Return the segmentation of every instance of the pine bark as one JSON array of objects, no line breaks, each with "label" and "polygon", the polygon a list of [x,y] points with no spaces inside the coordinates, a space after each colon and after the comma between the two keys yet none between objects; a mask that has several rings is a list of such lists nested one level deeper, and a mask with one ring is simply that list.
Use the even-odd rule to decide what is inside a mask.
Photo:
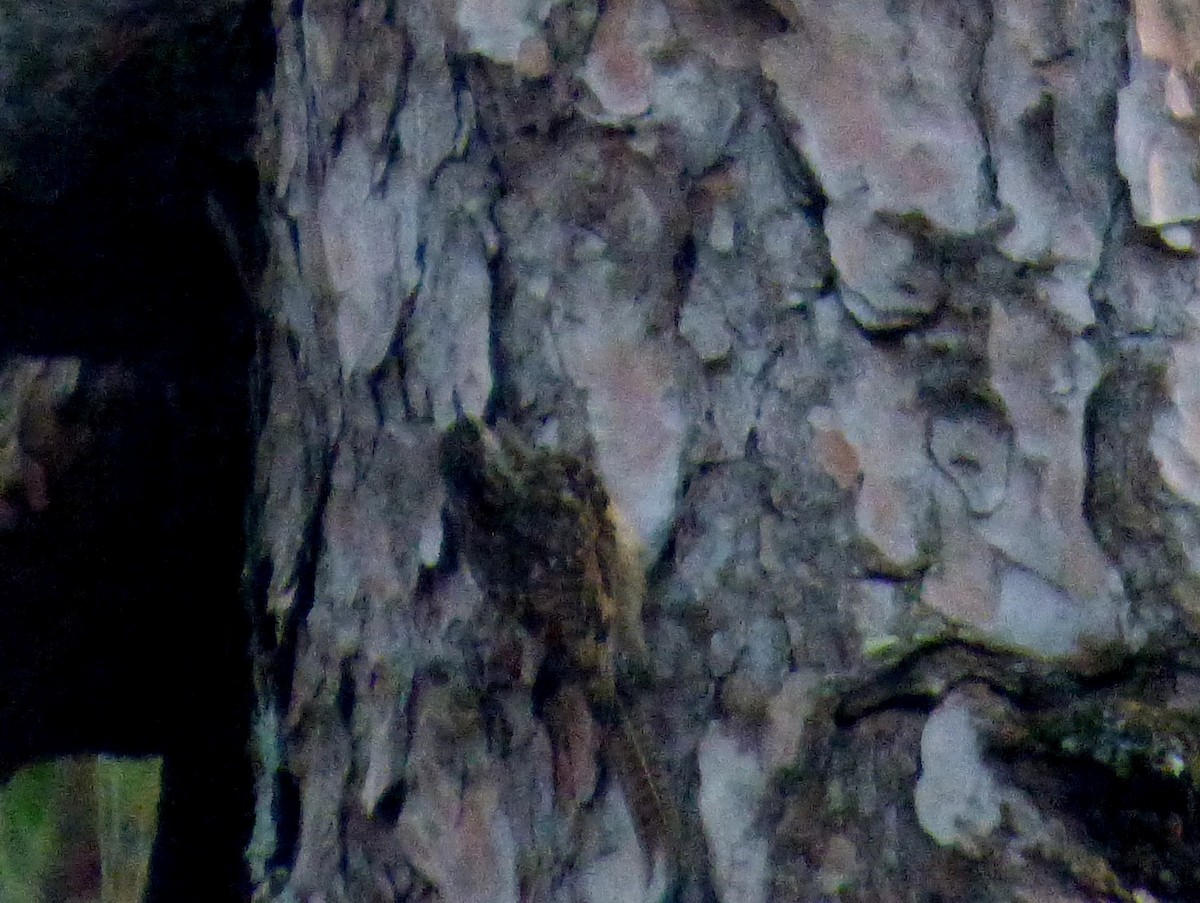
[{"label": "pine bark", "polygon": [[[1200,482],[1196,243],[1200,206],[1195,113],[1200,20],[1184,0],[966,2],[621,0],[552,2],[277,0],[278,58],[257,148],[270,248],[260,296],[259,430],[249,572],[256,619],[258,819],[249,859],[261,899],[341,901],[881,900],[1188,899],[1200,894],[1196,651]],[[481,530],[450,493],[458,471],[438,465],[444,435],[460,417],[486,421],[509,450],[595,473],[647,587],[640,611],[646,651],[612,718],[554,669],[553,606],[496,588],[545,551],[536,529]],[[656,846],[608,738],[620,720],[634,725],[672,837]]]}]

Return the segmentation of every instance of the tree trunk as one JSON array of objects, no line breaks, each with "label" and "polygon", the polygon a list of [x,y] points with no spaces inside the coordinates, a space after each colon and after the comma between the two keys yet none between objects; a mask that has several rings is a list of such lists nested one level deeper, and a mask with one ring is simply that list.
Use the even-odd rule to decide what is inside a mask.
[{"label": "tree trunk", "polygon": [[1197,728],[1200,500],[1196,223],[1200,216],[1196,128],[1200,19],[1189,0],[968,2],[622,0],[549,3],[277,1],[278,60],[258,146],[271,249],[261,292],[260,429],[249,570],[256,614],[258,819],[249,859],[262,899],[327,901],[970,900],[1194,899],[1200,892],[1200,732]]}]

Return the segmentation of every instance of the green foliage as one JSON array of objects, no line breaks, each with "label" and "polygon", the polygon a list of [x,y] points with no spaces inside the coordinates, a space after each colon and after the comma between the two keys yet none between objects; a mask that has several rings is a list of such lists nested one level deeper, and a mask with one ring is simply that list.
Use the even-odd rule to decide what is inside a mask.
[{"label": "green foliage", "polygon": [[157,809],[161,778],[161,759],[134,760],[100,757],[97,776],[100,815],[99,832],[101,856],[102,890],[101,903],[137,903],[141,898],[157,823]]},{"label": "green foliage", "polygon": [[5,786],[0,788],[0,903],[23,903],[39,899],[43,876],[49,865],[56,846],[55,822],[46,804],[53,794],[58,771],[54,763],[46,763],[22,770]]},{"label": "green foliage", "polygon": [[[26,903],[62,899],[65,865],[78,857],[76,847],[99,847],[101,894],[98,903],[138,903],[141,898],[156,825],[161,765],[158,759],[140,760],[100,757],[94,768],[81,769],[79,760],[62,760],[34,765],[18,772],[8,784],[0,787],[0,903]],[[80,777],[94,785],[92,794],[80,794]],[[94,800],[99,812],[79,812],[79,805],[89,806]]]}]

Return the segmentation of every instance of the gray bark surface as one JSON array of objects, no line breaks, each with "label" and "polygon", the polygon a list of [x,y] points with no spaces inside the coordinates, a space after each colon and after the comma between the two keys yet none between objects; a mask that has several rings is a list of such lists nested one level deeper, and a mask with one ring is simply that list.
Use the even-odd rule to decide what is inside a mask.
[{"label": "gray bark surface", "polygon": [[[1190,900],[1200,895],[1197,720],[1200,511],[1197,74],[1200,17],[1186,0],[931,2],[785,0],[718,5],[705,0],[278,2],[278,61],[258,145],[271,248],[262,290],[261,404],[250,565],[258,617],[258,819],[249,859],[263,901],[1004,900]],[[579,621],[579,596],[555,598],[570,576],[604,613],[619,568],[645,581],[640,642],[612,653],[619,711],[602,703],[576,643],[611,639],[609,614]],[[442,436],[463,414],[496,427],[449,465]],[[610,738],[626,728],[642,761],[622,764]],[[633,560],[595,551],[610,525]],[[659,800],[656,834],[630,773]]]}]

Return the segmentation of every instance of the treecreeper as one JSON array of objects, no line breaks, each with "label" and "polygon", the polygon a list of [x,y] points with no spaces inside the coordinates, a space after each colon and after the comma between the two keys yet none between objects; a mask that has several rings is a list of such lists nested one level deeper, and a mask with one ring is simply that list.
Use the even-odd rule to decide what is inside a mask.
[{"label": "treecreeper", "polygon": [[[526,630],[541,646],[544,655],[538,679],[549,685],[551,699],[581,692],[603,733],[604,766],[619,776],[649,862],[659,855],[670,858],[676,846],[678,818],[654,772],[647,732],[634,725],[628,701],[637,690],[635,675],[645,659],[641,612],[646,580],[635,544],[625,535],[600,477],[590,463],[568,453],[531,446],[510,426],[501,424],[494,433],[476,419],[463,417],[442,438],[440,457],[454,524],[469,563],[491,604]],[[546,721],[554,744],[558,731],[551,717]]]}]

